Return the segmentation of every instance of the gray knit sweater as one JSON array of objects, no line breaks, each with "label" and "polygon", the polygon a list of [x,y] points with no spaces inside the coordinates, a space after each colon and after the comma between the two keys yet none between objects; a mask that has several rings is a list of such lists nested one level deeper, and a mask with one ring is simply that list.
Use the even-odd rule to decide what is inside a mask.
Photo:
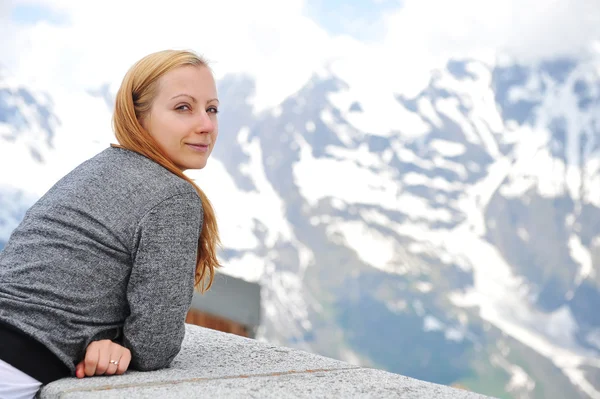
[{"label": "gray knit sweater", "polygon": [[192,299],[198,241],[204,216],[201,201],[193,186],[144,156],[124,149],[108,148],[76,168],[57,183],[36,203],[29,209],[22,222],[14,231],[0,257],[0,322],[9,324],[43,343],[74,372],[75,364],[84,357],[87,345],[93,340],[114,339],[132,351],[132,367],[142,371],[167,367],[179,351],[184,334],[184,320]]}]

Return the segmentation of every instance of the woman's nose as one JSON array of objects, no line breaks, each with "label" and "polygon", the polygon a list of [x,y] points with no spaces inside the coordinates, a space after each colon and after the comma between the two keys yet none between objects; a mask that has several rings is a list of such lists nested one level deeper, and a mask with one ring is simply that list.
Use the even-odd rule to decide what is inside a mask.
[{"label": "woman's nose", "polygon": [[199,117],[197,123],[196,131],[199,133],[209,133],[213,132],[215,127],[215,123],[214,122],[206,112],[202,112]]}]

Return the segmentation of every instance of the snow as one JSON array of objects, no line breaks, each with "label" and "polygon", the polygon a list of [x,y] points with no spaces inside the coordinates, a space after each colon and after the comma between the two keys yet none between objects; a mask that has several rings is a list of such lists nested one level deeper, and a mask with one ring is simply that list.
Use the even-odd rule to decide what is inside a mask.
[{"label": "snow", "polygon": [[[564,306],[551,314],[544,314],[530,307],[520,278],[516,277],[495,248],[482,238],[486,230],[481,216],[492,194],[498,190],[506,197],[521,197],[532,187],[537,186],[540,195],[552,198],[562,194],[567,190],[574,199],[579,197],[572,192],[581,185],[577,177],[562,160],[552,157],[548,150],[549,133],[544,122],[533,126],[516,126],[514,132],[520,135],[512,157],[499,158],[489,167],[487,177],[467,191],[468,196],[462,199],[461,208],[468,216],[467,221],[444,238],[444,246],[448,252],[467,257],[469,262],[473,266],[475,283],[472,292],[464,296],[453,295],[454,302],[464,306],[477,305],[483,318],[551,360],[562,369],[575,385],[580,387],[592,397],[600,397],[600,393],[587,382],[578,367],[584,364],[598,364],[592,353],[578,346],[574,339],[577,326],[569,309]],[[577,236],[572,235],[569,240],[571,255],[581,265],[578,281],[592,272],[590,254],[581,244]],[[512,375],[508,388],[515,389],[519,387],[532,388],[532,382],[520,370],[510,367]],[[546,108],[540,106],[540,119],[551,120]],[[528,233],[522,228],[516,231],[522,239],[528,240]],[[595,166],[592,162],[588,167],[592,170]]]},{"label": "snow", "polygon": [[[500,193],[507,198],[520,197],[529,189],[537,185],[540,191],[540,195],[552,197],[562,192],[561,175],[555,176],[547,172],[554,167],[560,168],[561,163],[551,156],[547,149],[549,134],[545,128],[534,128],[527,126],[521,126],[516,130],[522,138],[516,146],[513,153],[510,158],[506,158],[503,162],[509,162],[509,159],[513,160],[509,171],[506,167],[499,168],[507,171],[501,173],[508,179],[507,184],[503,184],[500,188]],[[560,173],[560,171],[554,171]]]},{"label": "snow", "polygon": [[315,264],[315,257],[314,253],[311,249],[298,241],[296,245],[298,249],[299,263],[300,272],[299,273],[299,279],[302,280],[305,272],[308,267]]},{"label": "snow", "polygon": [[367,143],[361,143],[355,148],[351,149],[340,147],[329,146],[326,150],[327,154],[333,155],[336,158],[342,160],[353,161],[362,167],[367,168],[376,168],[391,179],[395,178],[396,172],[387,166],[380,156],[373,152],[369,151]]},{"label": "snow", "polygon": [[461,190],[465,188],[463,184],[451,182],[444,178],[439,176],[432,178],[425,175],[414,172],[409,172],[404,174],[402,179],[404,184],[408,186],[413,186],[420,185],[448,192],[463,191]]},{"label": "snow", "polygon": [[456,98],[440,98],[435,101],[435,108],[442,114],[457,124],[464,135],[466,140],[471,143],[477,145],[481,144],[480,139],[474,130],[473,126],[467,121],[465,117],[458,108],[460,104]]},{"label": "snow", "polygon": [[430,99],[428,98],[422,97],[417,100],[417,108],[420,114],[426,118],[438,128],[443,128],[443,122],[439,117]]},{"label": "snow", "polygon": [[[243,143],[242,149],[250,157],[245,169],[258,191],[246,192],[239,190],[221,162],[217,159],[211,158],[206,168],[200,171],[192,171],[186,172],[205,192],[212,203],[216,213],[223,244],[227,248],[243,250],[255,249],[260,244],[271,248],[279,240],[291,241],[293,236],[292,229],[285,216],[285,205],[266,177],[262,160],[262,152],[259,139],[255,137],[249,142],[243,128],[237,139]],[[255,221],[259,221],[267,228],[265,242],[259,243],[253,232]]]},{"label": "snow", "polygon": [[364,209],[359,212],[365,222],[381,225],[381,226],[392,227],[394,223],[389,217],[375,209]]},{"label": "snow", "polygon": [[462,342],[465,338],[465,334],[461,331],[457,329],[453,328],[449,328],[445,331],[445,335],[444,335],[447,340],[458,342]]},{"label": "snow", "polygon": [[408,305],[408,303],[404,300],[398,300],[396,301],[386,301],[385,303],[387,308],[391,311],[398,314],[403,312],[407,309]]},{"label": "snow", "polygon": [[542,79],[539,75],[535,74],[531,74],[528,78],[524,85],[520,86],[513,86],[508,92],[508,101],[513,104],[522,101],[533,102],[537,102],[543,100]]},{"label": "snow", "polygon": [[[598,196],[594,195],[597,188],[597,173],[582,173],[582,171],[593,171],[597,162],[598,155],[591,153],[592,146],[595,141],[593,132],[597,130],[597,109],[592,108],[585,112],[579,108],[578,99],[572,88],[576,81],[585,77],[591,70],[591,65],[582,62],[569,76],[564,84],[558,84],[547,76],[541,78],[547,87],[545,95],[535,99],[541,103],[537,110],[537,117],[535,123],[535,130],[546,133],[546,142],[543,149],[539,149],[539,153],[535,155],[535,165],[529,172],[541,181],[539,185],[539,191],[542,196],[551,197],[567,192],[576,202],[583,200],[593,203],[598,203]],[[551,133],[546,130],[556,120],[563,121],[566,134],[565,141],[565,159],[553,158],[548,151],[548,141]],[[538,90],[536,82],[527,90]],[[584,139],[588,141],[587,146],[581,146]],[[582,186],[587,190],[582,191],[586,197],[581,198]],[[531,97],[536,95],[527,94]]]},{"label": "snow", "polygon": [[[0,147],[0,169],[12,172],[0,174],[0,183],[23,190],[37,197],[43,195],[53,184],[79,164],[107,147],[111,142],[115,142],[110,125],[110,117],[103,100],[84,93],[70,93],[58,91],[53,94],[53,104],[50,111],[60,116],[60,123],[54,126],[55,134],[50,147],[46,142],[44,131],[36,115],[32,114],[31,107],[23,103],[19,104],[19,110],[25,115],[30,126],[26,132],[20,133],[14,141],[4,141]],[[42,155],[43,163],[33,161],[29,147],[34,147]],[[15,159],[21,160],[25,167],[14,168]]]},{"label": "snow", "polygon": [[[478,219],[477,227],[481,233],[485,230],[482,219],[472,213],[477,209],[484,211],[492,197],[498,190],[501,186],[507,175],[511,171],[510,161],[506,158],[499,158],[488,167],[486,177],[480,180],[468,190],[467,197],[472,199],[474,203],[463,208],[466,214],[471,213],[473,223]],[[474,209],[472,205],[477,205]]]},{"label": "snow", "polygon": [[445,222],[450,222],[454,220],[454,215],[446,208],[433,208],[429,206],[427,199],[404,192],[399,197],[397,201],[398,209],[409,215],[411,219],[422,219],[434,222],[438,221]]},{"label": "snow", "polygon": [[[436,81],[436,85],[442,87],[455,94],[466,109],[466,117],[475,129],[473,134],[469,125],[466,121],[461,122],[461,117],[451,104],[436,103],[443,106],[443,112],[460,124],[469,141],[474,142],[480,141],[484,149],[494,158],[500,155],[499,149],[494,134],[504,131],[504,125],[495,101],[495,96],[491,86],[492,78],[490,68],[478,62],[469,62],[466,66],[467,70],[475,74],[475,78],[461,79],[459,80],[448,74],[444,74]],[[453,98],[452,104],[456,104]],[[478,135],[478,140],[474,137]]]},{"label": "snow", "polygon": [[463,154],[467,151],[463,144],[440,139],[435,139],[429,142],[429,146],[439,153],[445,157],[455,157]]},{"label": "snow", "polygon": [[313,157],[311,148],[301,136],[297,136],[297,141],[300,146],[300,159],[293,167],[294,180],[299,189],[301,194],[312,207],[321,199],[331,197],[343,198],[350,203],[358,203],[378,205],[390,209],[398,209],[398,192],[400,188],[399,184],[391,180],[386,176],[358,165],[353,160],[342,160],[327,158],[317,158]]},{"label": "snow", "polygon": [[343,211],[347,209],[347,206],[345,202],[338,198],[332,198],[331,201],[331,205],[336,209],[341,210]]},{"label": "snow", "polygon": [[415,289],[422,293],[427,293],[432,291],[433,289],[433,284],[429,282],[421,281],[417,283],[416,282]]},{"label": "snow", "polygon": [[[570,173],[567,176],[567,169],[564,161],[556,158],[552,156],[547,149],[539,150],[535,156],[529,172],[537,178],[537,184],[538,192],[542,197],[551,198],[559,197],[564,194],[568,186],[574,187],[567,182],[573,182],[575,186],[579,186],[578,182],[579,178],[578,173]],[[573,198],[577,199],[579,195]],[[572,194],[574,192],[570,190]]]},{"label": "snow", "polygon": [[584,181],[584,194],[585,201],[599,208],[600,208],[600,154],[596,152],[595,156],[590,158],[583,166],[583,173],[586,178]]},{"label": "snow", "polygon": [[360,357],[355,353],[349,349],[345,348],[344,347],[341,351],[340,356],[340,360],[357,366],[365,366],[365,360]]},{"label": "snow", "polygon": [[528,190],[529,191],[533,187],[535,187],[536,182],[534,178],[530,177],[522,176],[516,177],[508,176],[506,184],[502,185],[499,189],[499,193],[506,198],[522,198]]},{"label": "snow", "polygon": [[[568,85],[546,98],[538,109],[539,122],[533,126],[502,122],[493,100],[489,73],[476,64],[469,64],[480,71],[471,88],[456,94],[469,110],[467,116],[458,110],[458,99],[437,100],[433,108],[429,99],[422,97],[417,102],[421,116],[434,124],[442,126],[436,110],[455,121],[464,132],[468,141],[483,146],[493,159],[490,165],[485,165],[487,176],[472,186],[411,172],[401,175],[401,184],[381,163],[381,159],[365,149],[327,149],[338,159],[315,159],[306,144],[301,141],[301,160],[294,167],[294,176],[303,196],[313,205],[321,198],[344,198],[344,204],[371,204],[387,209],[398,209],[410,216],[412,221],[397,223],[375,209],[359,212],[363,220],[346,221],[322,216],[314,220],[327,224],[327,230],[334,240],[353,248],[364,262],[387,272],[403,273],[402,268],[393,264],[400,251],[395,241],[376,230],[375,225],[384,226],[414,241],[406,248],[409,253],[436,253],[444,263],[454,263],[474,273],[474,287],[465,294],[451,294],[452,301],[459,306],[478,306],[481,317],[550,360],[565,373],[569,379],[591,397],[600,397],[600,393],[587,381],[580,367],[584,365],[600,366],[594,353],[581,347],[575,339],[577,325],[569,308],[564,306],[551,313],[542,313],[529,303],[526,281],[515,275],[497,249],[484,239],[486,231],[483,214],[491,198],[498,192],[506,197],[523,197],[532,186],[544,197],[553,198],[565,193],[578,200],[577,191],[584,185],[588,197],[597,204],[600,164],[597,157],[577,158],[573,151],[583,132],[590,130],[592,119],[573,108],[574,99],[560,93],[570,89]],[[455,171],[464,180],[469,176],[466,166],[446,158],[464,154],[465,149],[461,143],[433,141],[431,147],[440,154],[425,160],[392,138],[390,142],[391,149],[400,160],[430,170],[439,167]],[[452,221],[453,214],[431,208],[426,199],[403,192],[403,186],[421,184],[443,191],[460,190],[465,192],[458,204],[467,221],[451,230],[430,228],[431,221]],[[548,124],[555,116],[564,114],[567,121],[570,149],[567,161],[555,158],[548,150],[549,137]],[[578,235],[571,235],[568,243],[571,256],[581,265],[577,282],[594,273],[589,250],[583,247]],[[502,366],[511,376],[507,390],[530,392],[536,384],[522,368],[502,360]],[[522,98],[534,98],[537,83],[532,80],[524,90],[514,90],[509,93],[513,101]],[[495,135],[504,142],[517,144],[511,154],[501,156]],[[424,330],[443,329],[440,321],[427,314],[424,320]],[[446,339],[463,340],[465,334],[458,328],[446,328]],[[406,301],[386,304],[393,311],[400,312],[406,309]],[[524,240],[529,240],[529,233],[522,227],[515,232]],[[413,301],[413,307],[418,314],[425,314],[420,301]],[[587,172],[584,179],[579,179],[578,165],[582,165]],[[440,84],[452,88],[456,82],[441,80]],[[562,96],[564,102],[551,101],[552,96]],[[417,289],[427,290],[428,286],[418,285]],[[347,182],[339,176],[348,176]]]},{"label": "snow", "polygon": [[[222,242],[224,247],[239,250],[248,250],[256,248],[259,244],[256,237],[252,232],[254,224],[253,216],[263,211],[263,204],[259,205],[257,209],[253,208],[257,201],[256,194],[240,192],[222,164],[216,159],[210,159],[206,169],[206,176],[199,177],[198,173],[188,172],[189,176],[194,179],[210,200],[214,208],[218,223]],[[245,206],[240,206],[239,202],[243,198]],[[247,213],[247,209],[253,209],[252,214]],[[227,217],[221,217],[222,213]],[[274,238],[271,232],[271,240]]]},{"label": "snow", "polygon": [[341,234],[347,247],[353,249],[362,261],[376,268],[387,272],[394,273],[396,268],[391,264],[394,258],[396,242],[393,237],[389,237],[366,224],[359,221],[350,221],[348,222],[339,222],[331,223],[325,228],[329,237],[336,233]]},{"label": "snow", "polygon": [[414,164],[424,169],[429,170],[433,169],[434,165],[431,161],[422,158],[418,156],[412,151],[404,147],[399,141],[396,140],[391,142],[391,146],[397,155],[399,160],[403,162],[408,163]]},{"label": "snow", "polygon": [[425,332],[442,330],[444,326],[438,319],[430,315],[427,315],[423,320],[423,329]]},{"label": "snow", "polygon": [[529,234],[526,229],[520,226],[520,227],[517,228],[517,234],[522,240],[526,242],[529,241],[530,237]]},{"label": "snow", "polygon": [[554,362],[556,366],[563,370],[573,384],[580,387],[592,397],[600,397],[599,393],[585,379],[578,367],[584,364],[596,365],[600,363],[596,358],[595,354],[578,346],[574,340],[574,336],[577,326],[569,309],[564,307],[550,314],[543,313],[530,306],[522,291],[523,281],[514,275],[510,266],[505,261],[496,248],[480,236],[480,232],[473,228],[479,221],[478,211],[475,207],[466,221],[444,237],[444,246],[448,252],[466,257],[473,268],[474,285],[472,290],[465,294],[453,294],[450,299],[459,306],[479,306],[480,316],[508,334]]},{"label": "snow", "polygon": [[600,349],[600,329],[598,328],[597,328],[586,334],[585,341],[590,344],[594,346],[598,349]]},{"label": "snow", "polygon": [[237,137],[237,142],[242,146],[246,145],[248,142],[248,138],[250,133],[250,129],[248,127],[244,126],[239,131]]},{"label": "snow", "polygon": [[[430,131],[429,125],[418,115],[409,111],[397,100],[396,95],[390,88],[387,82],[383,84],[368,79],[352,81],[352,85],[340,91],[328,94],[329,102],[340,111],[344,119],[358,131],[383,137],[393,137],[399,130],[404,135],[411,137],[421,137]],[[357,101],[361,105],[362,112],[350,112],[350,105]]]},{"label": "snow", "polygon": [[265,263],[264,259],[249,251],[244,253],[241,257],[231,258],[226,262],[221,260],[222,268],[218,270],[225,274],[251,282],[259,282],[263,275],[265,267]]},{"label": "snow", "polygon": [[336,132],[337,136],[346,146],[350,146],[353,144],[353,140],[356,135],[351,126],[340,121],[335,117],[330,109],[323,109],[321,112],[320,117],[322,121],[331,131]]},{"label": "snow", "polygon": [[436,167],[446,169],[456,173],[460,178],[464,180],[468,178],[468,173],[464,165],[447,159],[441,156],[434,156],[432,161]]},{"label": "snow", "polygon": [[595,277],[595,272],[593,268],[592,258],[589,249],[583,246],[579,237],[575,234],[571,234],[568,242],[568,246],[572,259],[579,263],[580,267],[578,274],[575,281],[575,284],[579,285],[583,280],[589,277]]},{"label": "snow", "polygon": [[407,138],[412,139],[422,137],[429,133],[431,129],[430,125],[420,116],[416,113],[408,111],[405,107],[401,107],[396,111],[397,113],[398,119],[394,126],[401,134],[405,140]]},{"label": "snow", "polygon": [[263,282],[268,288],[264,295],[264,304],[267,317],[273,324],[275,329],[274,336],[280,340],[289,342],[291,338],[302,345],[306,332],[312,330],[312,325],[308,319],[309,309],[308,301],[310,297],[304,289],[302,282],[295,273],[287,271],[275,271],[264,277]]},{"label": "snow", "polygon": [[491,356],[491,363],[502,368],[510,375],[510,379],[505,388],[507,392],[515,392],[513,393],[521,392],[528,396],[528,393],[532,391],[535,387],[535,381],[520,367],[507,361],[507,360],[497,355]]}]

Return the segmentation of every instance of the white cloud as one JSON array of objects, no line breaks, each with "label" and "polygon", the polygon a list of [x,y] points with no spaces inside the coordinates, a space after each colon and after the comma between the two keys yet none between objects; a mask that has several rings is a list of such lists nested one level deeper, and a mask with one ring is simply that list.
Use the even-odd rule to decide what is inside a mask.
[{"label": "white cloud", "polygon": [[2,2],[0,2],[0,19],[4,19],[9,17],[11,9],[12,9],[13,5],[13,1],[11,0],[6,0]]},{"label": "white cloud", "polygon": [[141,57],[151,52],[167,48],[193,49],[210,59],[218,77],[228,72],[245,72],[257,76],[262,90],[274,96],[297,89],[327,56],[332,39],[316,24],[302,15],[303,2],[299,0],[259,0],[251,2],[230,0],[162,2],[130,1],[125,2],[114,0],[93,3],[64,0],[46,0],[41,2],[68,13],[70,23],[66,25],[51,25],[42,22],[30,27],[15,27],[15,45],[4,45],[3,50],[12,55],[7,62],[13,70],[27,80],[35,79],[40,85],[58,85],[78,88],[94,86],[107,81],[118,85],[128,67]]},{"label": "white cloud", "polygon": [[414,95],[429,81],[431,68],[441,68],[449,58],[473,57],[494,65],[498,54],[507,55],[522,62],[536,62],[541,59],[562,56],[578,56],[589,52],[600,57],[600,3],[595,0],[405,0],[401,9],[385,16],[386,38],[378,44],[360,45],[349,46],[345,60],[334,65],[334,70],[341,76],[357,85],[385,88],[409,95]]},{"label": "white cloud", "polygon": [[600,3],[596,0],[456,0],[451,2],[440,0],[405,0],[403,9],[387,19],[388,33],[386,46],[421,57],[436,57],[445,58],[451,55],[463,55],[488,56],[496,51],[504,51],[517,58],[527,61],[535,61],[541,58],[563,55],[578,55],[589,50],[593,40],[600,40]]},{"label": "white cloud", "polygon": [[[451,2],[443,0],[405,0],[401,9],[384,17],[386,39],[374,44],[343,36],[332,37],[305,14],[305,0],[258,0],[251,2],[240,0],[158,2],[110,0],[92,3],[74,0],[9,0],[0,7],[0,35],[15,38],[0,43],[4,64],[23,80],[45,88],[55,85],[65,88],[90,88],[108,81],[116,89],[128,67],[146,53],[166,48],[191,48],[211,59],[217,78],[229,72],[245,72],[256,76],[258,93],[254,104],[259,108],[273,105],[300,87],[314,71],[327,62],[345,79],[393,89],[410,94],[426,83],[429,68],[440,65],[448,56],[465,55],[493,57],[495,51],[504,50],[530,60],[540,57],[580,52],[596,39],[600,40],[600,8],[595,0],[458,0]],[[32,26],[16,26],[8,20],[10,4],[41,4],[67,16],[68,24],[54,25],[42,22]]]}]

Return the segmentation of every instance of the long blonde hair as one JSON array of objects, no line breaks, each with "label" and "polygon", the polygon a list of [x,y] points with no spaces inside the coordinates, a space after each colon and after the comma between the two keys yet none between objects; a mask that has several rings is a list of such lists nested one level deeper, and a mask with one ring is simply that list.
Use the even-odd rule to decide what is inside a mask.
[{"label": "long blonde hair", "polygon": [[132,66],[125,76],[116,96],[115,107],[113,115],[113,128],[117,139],[120,145],[112,145],[137,152],[156,162],[176,175],[192,184],[200,196],[204,213],[203,225],[198,244],[198,252],[195,276],[195,285],[202,293],[209,289],[212,284],[216,268],[220,267],[217,257],[217,252],[220,242],[215,214],[212,206],[204,192],[169,159],[156,141],[142,126],[140,121],[149,113],[154,99],[157,95],[159,79],[168,72],[176,68],[189,65],[200,67],[208,67],[207,62],[198,55],[190,51],[166,50],[147,55]]}]

